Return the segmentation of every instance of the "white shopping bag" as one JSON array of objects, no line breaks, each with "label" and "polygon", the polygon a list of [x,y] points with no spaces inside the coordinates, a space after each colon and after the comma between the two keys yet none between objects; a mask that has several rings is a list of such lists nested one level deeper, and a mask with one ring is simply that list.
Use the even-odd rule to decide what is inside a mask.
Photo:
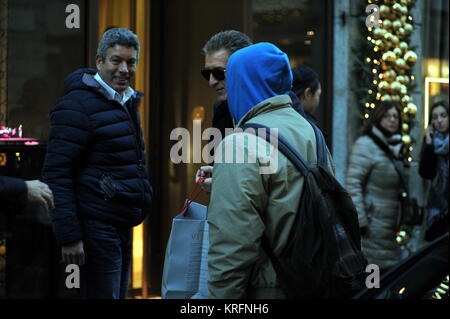
[{"label": "white shopping bag", "polygon": [[161,291],[163,299],[208,299],[208,294],[207,282],[208,280],[208,262],[207,262],[209,243],[209,239],[207,217],[207,206],[202,205],[191,201],[184,212],[174,218],[172,223],[172,227],[166,250]]}]

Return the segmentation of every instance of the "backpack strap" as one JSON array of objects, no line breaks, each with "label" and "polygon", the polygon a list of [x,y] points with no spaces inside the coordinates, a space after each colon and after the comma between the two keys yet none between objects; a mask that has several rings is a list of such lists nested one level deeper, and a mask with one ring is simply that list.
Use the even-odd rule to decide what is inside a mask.
[{"label": "backpack strap", "polygon": [[326,146],[325,139],[321,131],[314,123],[310,123],[314,130],[315,136],[316,136],[317,156],[318,165],[328,171],[328,165],[327,150]]},{"label": "backpack strap", "polygon": [[[307,176],[311,170],[310,166],[308,164],[300,154],[293,148],[291,146],[287,140],[282,136],[278,134],[277,138],[278,142],[278,148],[281,153],[296,166],[303,176]],[[248,128],[260,129],[261,128],[265,129],[266,135],[264,138],[270,143],[271,139],[270,128],[266,126],[256,123],[247,123],[240,127],[244,130]]]}]

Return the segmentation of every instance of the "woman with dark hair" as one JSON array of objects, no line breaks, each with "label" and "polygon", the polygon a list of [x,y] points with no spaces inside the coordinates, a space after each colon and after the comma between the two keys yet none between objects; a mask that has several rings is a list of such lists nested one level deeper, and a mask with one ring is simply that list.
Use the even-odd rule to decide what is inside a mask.
[{"label": "woman with dark hair", "polygon": [[346,186],[357,208],[362,237],[362,246],[369,263],[378,265],[380,269],[385,270],[393,266],[406,256],[407,252],[402,250],[396,241],[400,204],[400,191],[405,185],[406,177],[401,152],[403,146],[400,133],[402,122],[400,109],[394,102],[382,102],[376,108],[370,121],[363,131],[363,136],[359,137],[353,147],[349,162],[346,180]]},{"label": "woman with dark hair", "polygon": [[421,177],[432,181],[427,203],[426,226],[425,240],[430,241],[449,231],[448,220],[448,202],[449,190],[448,186],[449,174],[449,130],[448,107],[448,102],[444,101],[440,101],[431,106],[430,113],[430,119],[429,124],[426,130],[419,167],[419,173]]}]

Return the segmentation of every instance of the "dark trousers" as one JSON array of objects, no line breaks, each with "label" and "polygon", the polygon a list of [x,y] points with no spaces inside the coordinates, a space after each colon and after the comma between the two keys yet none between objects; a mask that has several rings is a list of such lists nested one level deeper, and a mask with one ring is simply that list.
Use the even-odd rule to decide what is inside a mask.
[{"label": "dark trousers", "polygon": [[89,218],[83,217],[81,223],[84,235],[83,240],[86,261],[84,266],[80,267],[80,290],[81,298],[92,299],[123,299],[127,296],[132,248],[131,235],[131,227],[117,227],[105,222]]}]

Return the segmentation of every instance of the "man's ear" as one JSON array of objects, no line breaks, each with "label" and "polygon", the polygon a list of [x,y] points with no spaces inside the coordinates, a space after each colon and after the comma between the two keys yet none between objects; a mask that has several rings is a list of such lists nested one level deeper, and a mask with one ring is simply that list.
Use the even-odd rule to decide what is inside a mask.
[{"label": "man's ear", "polygon": [[303,93],[303,97],[306,98],[307,98],[311,95],[312,91],[311,93],[311,88],[308,87],[308,89],[307,87]]},{"label": "man's ear", "polygon": [[104,62],[104,60],[101,56],[97,55],[96,56],[96,66],[98,70],[100,69],[100,65]]}]

